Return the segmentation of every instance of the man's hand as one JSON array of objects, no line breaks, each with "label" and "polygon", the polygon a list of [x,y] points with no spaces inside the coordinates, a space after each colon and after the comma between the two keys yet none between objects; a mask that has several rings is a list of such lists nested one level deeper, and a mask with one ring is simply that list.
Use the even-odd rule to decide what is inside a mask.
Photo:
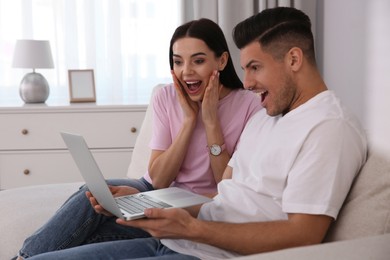
[{"label": "man's hand", "polygon": [[129,221],[118,219],[115,221],[119,224],[143,229],[149,233],[153,236],[159,238],[186,238],[188,239],[192,237],[196,234],[198,223],[199,225],[199,220],[191,216],[186,210],[177,208],[161,209],[157,208],[145,209],[145,214],[147,218]]},{"label": "man's hand", "polygon": [[[114,197],[118,197],[123,196],[134,194],[140,192],[138,190],[132,187],[126,186],[109,186],[109,188]],[[97,201],[90,191],[86,191],[86,195],[90,202],[96,213],[105,215],[106,216],[113,216],[113,215],[102,207]]]}]

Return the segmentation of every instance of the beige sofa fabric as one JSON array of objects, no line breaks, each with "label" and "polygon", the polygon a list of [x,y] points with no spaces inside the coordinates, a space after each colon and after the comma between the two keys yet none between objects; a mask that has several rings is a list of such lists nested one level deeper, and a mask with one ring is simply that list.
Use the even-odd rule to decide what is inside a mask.
[{"label": "beige sofa fabric", "polygon": [[78,190],[82,183],[69,183],[66,184],[42,185],[5,190],[0,192],[0,206],[1,210],[0,219],[0,260],[6,260],[10,259],[16,255],[26,237],[33,233],[36,229],[44,224],[66,200],[73,193]]},{"label": "beige sofa fabric", "polygon": [[390,233],[390,160],[388,155],[383,154],[370,150],[368,160],[360,172],[345,202],[337,220],[333,225],[327,236],[326,241],[332,241],[352,239],[361,237],[377,235],[386,233]]},{"label": "beige sofa fabric", "polygon": [[390,252],[390,234],[368,237],[358,239],[335,242],[328,243],[317,245],[300,247],[281,250],[266,253],[247,256],[236,258],[240,260],[389,260]]}]

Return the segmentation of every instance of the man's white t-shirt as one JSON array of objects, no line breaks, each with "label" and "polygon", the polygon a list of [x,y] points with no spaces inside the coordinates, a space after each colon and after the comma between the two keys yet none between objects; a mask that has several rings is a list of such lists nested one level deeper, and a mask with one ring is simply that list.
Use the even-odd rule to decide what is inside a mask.
[{"label": "man's white t-shirt", "polygon": [[[283,220],[288,218],[288,213],[322,214],[336,218],[354,178],[366,159],[367,145],[365,134],[358,121],[342,107],[339,100],[330,90],[321,93],[302,105],[283,116],[271,117],[267,115],[265,109],[261,110],[251,118],[243,132],[236,151],[228,164],[234,169],[232,179],[222,181],[218,186],[218,194],[212,202],[203,205],[199,214],[198,218],[206,220],[238,223]],[[172,250],[185,254],[193,255],[203,259],[213,259],[235,257],[237,254],[211,246],[186,240],[171,240],[165,239],[161,242]]]}]

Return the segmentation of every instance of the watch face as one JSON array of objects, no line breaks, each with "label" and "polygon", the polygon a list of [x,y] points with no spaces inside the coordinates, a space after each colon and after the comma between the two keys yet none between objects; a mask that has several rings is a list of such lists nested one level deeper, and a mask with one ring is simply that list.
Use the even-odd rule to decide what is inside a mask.
[{"label": "watch face", "polygon": [[217,155],[221,154],[222,150],[220,146],[216,144],[213,144],[210,148],[210,153],[213,155],[217,156]]}]

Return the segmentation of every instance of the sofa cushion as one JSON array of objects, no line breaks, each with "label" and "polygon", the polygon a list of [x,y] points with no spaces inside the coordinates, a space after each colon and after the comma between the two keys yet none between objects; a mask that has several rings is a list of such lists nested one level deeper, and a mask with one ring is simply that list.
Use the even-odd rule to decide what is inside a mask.
[{"label": "sofa cushion", "polygon": [[[146,172],[148,167],[149,159],[151,153],[151,149],[149,147],[149,143],[151,139],[152,135],[152,125],[153,109],[151,105],[149,105],[145,114],[144,120],[141,127],[140,131],[135,143],[134,150],[132,155],[131,162],[128,169],[127,176],[129,178],[138,178],[143,176]],[[153,88],[153,90],[149,104],[151,104],[153,96],[158,89],[164,86],[164,84],[159,84]]]},{"label": "sofa cushion", "polygon": [[314,245],[283,249],[271,252],[256,254],[237,258],[237,260],[314,260],[335,260],[333,259],[343,260],[347,259],[352,260],[388,260],[390,253],[390,234],[384,234],[386,235],[373,236],[351,240]]},{"label": "sofa cushion", "polygon": [[53,184],[17,188],[0,191],[0,206],[1,210],[0,221],[0,259],[10,259],[16,255],[22,244],[25,238],[32,234],[36,229],[44,224],[65,201],[68,197],[76,191],[83,183],[75,183]]},{"label": "sofa cushion", "polygon": [[332,225],[325,240],[327,242],[331,241],[344,240],[381,234],[390,233],[390,159],[387,154],[379,152],[373,152],[369,149],[368,159],[356,179],[346,199],[337,219]]},{"label": "sofa cushion", "polygon": [[152,112],[151,106],[148,106],[142,125],[135,143],[133,153],[131,158],[131,162],[128,169],[127,176],[129,178],[140,178],[146,173],[151,150],[149,147],[149,142],[151,138],[152,132]]}]

